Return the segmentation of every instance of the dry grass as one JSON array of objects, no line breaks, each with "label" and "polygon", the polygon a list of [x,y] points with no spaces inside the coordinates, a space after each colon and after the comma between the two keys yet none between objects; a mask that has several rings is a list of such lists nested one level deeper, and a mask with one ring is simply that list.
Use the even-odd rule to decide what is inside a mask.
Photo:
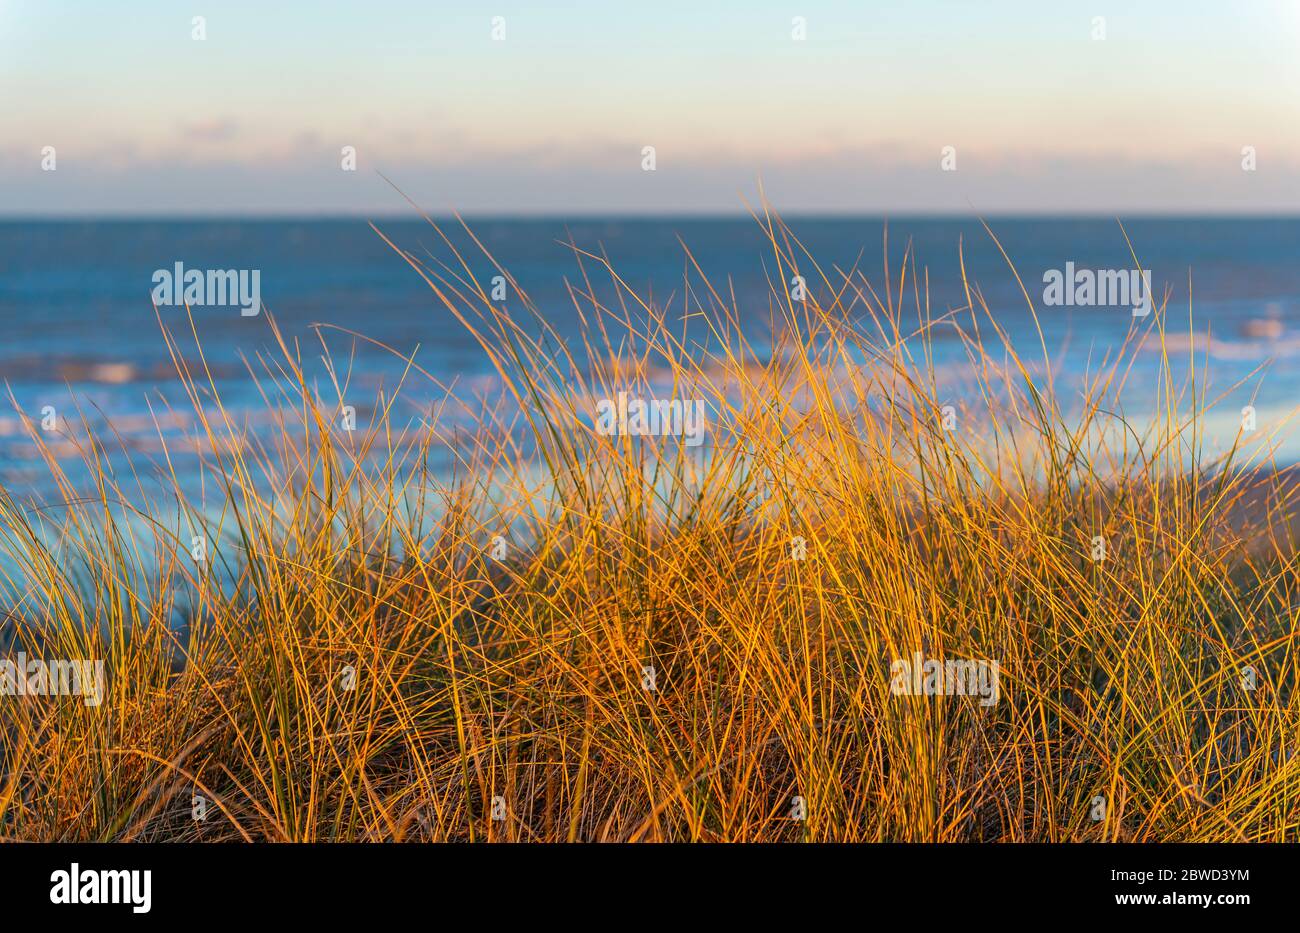
[{"label": "dry grass", "polygon": [[[5,838],[55,840],[1010,840],[1295,840],[1300,836],[1295,564],[1286,476],[1245,469],[1239,449],[1213,460],[1200,449],[1206,400],[1198,383],[1163,370],[1146,422],[1120,425],[1114,414],[1132,352],[1104,362],[1084,399],[1062,406],[1052,394],[1048,361],[1017,358],[971,281],[965,309],[932,315],[923,271],[910,253],[876,280],[859,270],[821,270],[779,223],[769,217],[773,347],[750,346],[755,314],[691,269],[685,316],[643,303],[599,257],[584,254],[572,291],[585,337],[563,343],[518,289],[502,304],[462,265],[404,256],[432,287],[439,329],[453,316],[476,334],[500,374],[500,398],[442,388],[416,366],[355,433],[338,428],[346,376],[327,394],[308,384],[296,343],[252,366],[282,427],[268,438],[231,421],[202,365],[187,364],[180,337],[165,330],[195,409],[206,509],[171,467],[167,493],[106,467],[107,438],[78,440],[97,486],[89,496],[65,475],[41,430],[30,432],[70,501],[39,513],[7,495],[0,499],[0,547],[12,563],[3,583],[18,648],[38,657],[106,659],[109,693],[98,708],[71,698],[5,698],[0,824]],[[670,439],[603,436],[593,430],[593,399],[619,393],[707,399],[709,438],[695,449]],[[891,695],[890,661],[914,653],[1000,662],[1000,701]],[[939,329],[964,341],[973,377],[959,399],[940,389],[929,350]],[[783,285],[797,272],[809,280],[809,301],[791,302]],[[601,305],[587,275],[613,283],[619,300]],[[212,542],[206,563],[191,559],[191,534]],[[434,451],[455,457],[454,471],[428,468]],[[210,802],[206,821],[191,819],[193,794]],[[1107,538],[1107,559],[1090,559],[1093,536]],[[793,797],[805,798],[807,820],[789,818]],[[945,431],[941,407],[952,403],[959,427]],[[807,540],[807,560],[792,559],[793,537]],[[1256,669],[1257,689],[1242,689],[1242,667]],[[504,560],[489,555],[496,535],[509,542]],[[504,798],[505,820],[491,820],[491,798]],[[1105,819],[1091,819],[1095,796],[1107,799]],[[644,666],[654,667],[656,691],[642,688]],[[1158,340],[1169,308],[1151,316]]]}]

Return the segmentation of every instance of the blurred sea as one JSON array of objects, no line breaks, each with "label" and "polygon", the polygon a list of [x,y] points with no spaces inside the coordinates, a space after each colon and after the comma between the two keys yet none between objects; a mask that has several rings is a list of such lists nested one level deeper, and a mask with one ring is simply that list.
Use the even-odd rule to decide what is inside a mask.
[{"label": "blurred sea", "polygon": [[[260,269],[262,299],[289,340],[298,339],[311,376],[330,394],[313,323],[336,325],[415,356],[417,363],[439,378],[471,387],[491,372],[483,351],[437,302],[425,283],[361,218],[269,221],[9,221],[0,223],[0,376],[22,410],[38,420],[43,406],[112,425],[141,460],[157,460],[162,437],[182,437],[194,427],[186,418],[166,416],[164,399],[189,412],[149,297],[155,269]],[[1189,277],[1197,332],[1199,357],[1208,350],[1211,396],[1249,377],[1220,404],[1229,439],[1242,405],[1255,404],[1261,424],[1292,411],[1300,397],[1300,219],[1125,219],[1124,228],[1157,293],[1172,288],[1167,323],[1176,364],[1186,360]],[[579,320],[566,284],[582,282],[569,241],[590,252],[604,253],[629,286],[681,314],[687,268],[683,241],[719,292],[733,294],[759,345],[764,341],[774,274],[773,251],[752,219],[471,219],[472,231],[515,278],[562,336],[575,335]],[[1134,320],[1125,308],[1042,307],[1043,272],[1073,263],[1076,268],[1133,269],[1126,237],[1114,219],[997,219],[989,221],[1038,307],[1059,392],[1077,384],[1123,341]],[[964,303],[957,249],[961,242],[968,273],[1021,353],[1040,360],[1042,353],[1020,287],[988,234],[976,219],[900,218],[887,224],[895,290],[899,262],[908,243],[928,275],[932,316]],[[243,362],[278,355],[265,316],[241,317],[236,307],[195,308],[198,337],[225,407],[254,425],[266,407]],[[786,217],[787,223],[824,270],[857,268],[883,290],[883,219]],[[360,423],[379,389],[395,385],[404,367],[401,359],[335,330],[326,336],[341,371],[349,367]],[[48,493],[47,475],[7,398],[0,416],[0,483]],[[451,262],[451,251],[425,222],[402,219],[375,222],[396,244],[419,255]],[[1151,405],[1158,352],[1150,345],[1140,352],[1128,385],[1134,403]],[[483,283],[496,272],[452,222],[445,225]],[[196,360],[183,308],[160,308],[188,359]],[[938,370],[964,365],[966,355],[958,339],[936,343]],[[426,382],[415,381],[407,391],[439,396]],[[1297,460],[1300,446],[1288,441],[1280,459]]]}]

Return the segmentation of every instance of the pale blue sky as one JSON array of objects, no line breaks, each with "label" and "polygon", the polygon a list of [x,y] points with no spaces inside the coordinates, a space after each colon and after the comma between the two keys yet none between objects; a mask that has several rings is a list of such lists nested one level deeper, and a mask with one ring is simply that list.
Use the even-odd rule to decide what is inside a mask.
[{"label": "pale blue sky", "polygon": [[[785,211],[1300,212],[1300,0],[1212,2],[828,2],[489,3],[127,0],[0,2],[0,214],[383,213],[403,210],[403,203],[375,173],[378,168],[431,212],[526,213],[741,211],[761,175],[772,202]],[[357,147],[359,172],[340,171],[340,149]],[[956,147],[957,172],[939,171],[944,146]],[[640,170],[644,145],[656,146],[657,171]],[[1256,148],[1258,171],[1242,172],[1241,149]],[[40,170],[44,146],[55,146],[57,171]],[[193,41],[191,18],[206,17],[207,40]],[[506,41],[492,41],[492,17],[505,17]],[[807,41],[790,38],[796,16],[806,20]],[[1096,16],[1105,16],[1105,41],[1092,39]]]}]

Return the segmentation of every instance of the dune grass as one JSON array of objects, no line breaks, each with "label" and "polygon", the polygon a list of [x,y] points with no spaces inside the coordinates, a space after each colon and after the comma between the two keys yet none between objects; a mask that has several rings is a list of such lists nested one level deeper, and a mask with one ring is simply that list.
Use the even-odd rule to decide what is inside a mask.
[{"label": "dune grass", "polygon": [[[498,372],[495,387],[442,386],[415,361],[352,432],[341,429],[341,405],[357,403],[344,366],[326,391],[303,370],[319,352],[275,334],[279,355],[248,361],[280,428],[256,434],[223,409],[191,331],[170,317],[164,329],[190,402],[204,504],[170,453],[160,458],[164,486],[106,465],[113,437],[77,437],[94,489],[68,478],[44,431],[29,432],[68,501],[41,511],[6,493],[0,504],[11,656],[104,659],[108,692],[98,707],[75,698],[0,697],[4,733],[0,833],[23,840],[926,841],[1297,840],[1300,811],[1294,545],[1287,474],[1262,472],[1237,449],[1211,456],[1200,441],[1209,399],[1197,378],[1164,366],[1145,420],[1120,420],[1118,399],[1138,339],[1159,340],[1173,310],[1162,305],[1116,358],[1102,361],[1083,398],[1057,399],[1047,349],[1032,361],[1018,357],[972,281],[962,309],[930,309],[925,269],[909,250],[880,273],[820,268],[779,221],[764,214],[773,289],[769,308],[744,308],[691,264],[675,312],[641,299],[601,257],[581,252],[571,291],[584,337],[563,341],[512,279],[506,301],[493,300],[482,255],[441,263],[393,245],[432,289],[431,328],[469,327]],[[706,442],[596,432],[593,401],[618,395],[706,400]],[[1000,697],[893,695],[890,663],[916,654],[999,662]],[[931,361],[936,338],[963,342],[969,383],[956,394]],[[788,281],[804,276],[807,300],[792,300]]]}]

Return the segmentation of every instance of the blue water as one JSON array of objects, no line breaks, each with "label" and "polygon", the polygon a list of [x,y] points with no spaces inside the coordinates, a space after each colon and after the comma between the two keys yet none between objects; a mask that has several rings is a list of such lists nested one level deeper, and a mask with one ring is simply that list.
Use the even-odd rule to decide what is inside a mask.
[{"label": "blue water", "polygon": [[[435,376],[468,385],[491,369],[474,340],[438,304],[427,285],[362,219],[236,222],[226,221],[0,222],[0,374],[22,410],[38,419],[41,406],[113,423],[144,460],[159,453],[153,417],[165,398],[187,410],[150,298],[153,272],[183,262],[188,269],[260,269],[262,299],[289,340],[299,340],[310,376],[325,389],[319,342],[310,326],[319,323],[356,331],[409,355]],[[1300,219],[1177,219],[1126,219],[1124,228],[1158,292],[1171,285],[1169,330],[1186,333],[1190,271],[1197,330],[1211,332],[1210,377],[1222,391],[1263,365],[1267,371],[1233,392],[1223,407],[1232,412],[1253,401],[1263,419],[1291,409],[1300,397]],[[565,241],[607,256],[629,286],[680,314],[686,261],[680,237],[719,292],[733,293],[756,341],[765,339],[774,256],[752,219],[662,219],[484,220],[471,222],[474,232],[527,291],[559,334],[576,335],[579,321],[565,283],[581,283],[578,264]],[[1022,353],[1041,355],[1026,304],[1003,258],[977,219],[900,219],[888,222],[890,259],[896,289],[899,262],[908,243],[929,277],[932,314],[963,304],[957,245],[963,243],[968,275]],[[1133,268],[1128,245],[1115,219],[995,219],[989,223],[1040,305],[1043,272],[1073,262],[1077,268]],[[241,317],[237,308],[195,308],[197,333],[225,406],[255,422],[264,405],[245,368],[245,359],[278,355],[265,316]],[[1039,308],[1057,379],[1066,386],[1122,343],[1133,321],[1125,308]],[[824,270],[858,268],[884,295],[882,219],[786,218],[793,231]],[[350,364],[360,420],[380,387],[395,385],[403,363],[381,349],[334,332],[327,339],[341,366]],[[0,481],[12,487],[41,487],[44,476],[7,400],[0,418]],[[376,221],[396,244],[421,256],[452,261],[449,249],[423,220]],[[1153,393],[1157,353],[1140,351],[1130,386],[1136,397]],[[163,320],[179,333],[186,358],[196,360],[183,308],[162,308]],[[495,271],[463,234],[453,235],[484,283]],[[938,343],[938,363],[958,363],[966,357],[958,340]],[[439,395],[417,381],[411,391]]]}]

